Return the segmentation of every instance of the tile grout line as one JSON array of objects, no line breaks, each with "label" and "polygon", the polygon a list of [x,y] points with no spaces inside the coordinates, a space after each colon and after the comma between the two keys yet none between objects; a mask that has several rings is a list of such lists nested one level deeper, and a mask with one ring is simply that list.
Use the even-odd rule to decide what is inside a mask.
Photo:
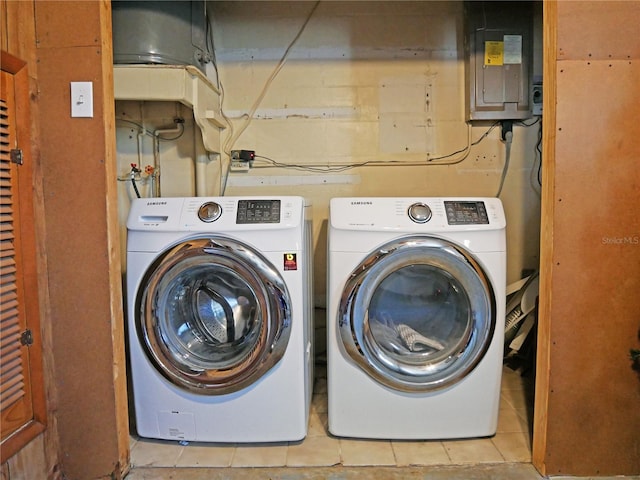
[{"label": "tile grout line", "polygon": [[494,435],[494,436],[490,438],[492,444],[499,454],[502,459],[503,462],[507,462],[507,460],[505,456],[502,452],[498,445],[494,442],[494,439],[497,434]]},{"label": "tile grout line", "polygon": [[453,460],[450,454],[448,449],[447,449],[444,441],[442,441],[440,442],[446,454],[450,464],[453,464]]}]

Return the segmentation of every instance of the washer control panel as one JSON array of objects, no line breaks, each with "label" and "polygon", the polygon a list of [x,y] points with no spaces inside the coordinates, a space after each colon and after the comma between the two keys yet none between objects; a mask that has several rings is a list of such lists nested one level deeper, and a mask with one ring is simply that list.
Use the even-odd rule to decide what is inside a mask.
[{"label": "washer control panel", "polygon": [[489,220],[484,201],[444,201],[446,215],[448,224],[451,225],[466,225],[489,224]]},{"label": "washer control panel", "polygon": [[236,224],[252,224],[279,223],[281,214],[281,200],[269,199],[267,200],[239,200],[237,207]]},{"label": "washer control panel", "polygon": [[143,198],[132,201],[127,222],[127,230],[132,231],[195,232],[202,233],[241,231],[245,232],[261,230],[269,231],[296,228],[305,220],[305,216],[310,214],[310,206],[302,196],[272,196],[256,197],[218,196],[216,197],[185,197]]}]

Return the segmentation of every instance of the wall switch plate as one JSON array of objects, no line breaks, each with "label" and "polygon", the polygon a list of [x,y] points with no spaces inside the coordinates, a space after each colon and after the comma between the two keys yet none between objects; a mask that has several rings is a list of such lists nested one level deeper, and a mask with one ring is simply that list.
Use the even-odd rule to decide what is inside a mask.
[{"label": "wall switch plate", "polygon": [[76,117],[93,118],[93,82],[71,82],[71,117]]}]

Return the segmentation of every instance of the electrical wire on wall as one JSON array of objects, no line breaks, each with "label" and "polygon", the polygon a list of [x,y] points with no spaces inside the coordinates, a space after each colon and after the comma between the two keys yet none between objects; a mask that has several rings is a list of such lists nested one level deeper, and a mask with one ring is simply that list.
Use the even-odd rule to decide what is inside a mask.
[{"label": "electrical wire on wall", "polygon": [[[532,187],[537,194],[541,196],[542,178],[542,148],[541,150],[542,142],[542,118],[538,116],[538,119],[533,123],[528,125],[524,124],[526,126],[532,126],[538,123],[539,125],[537,142],[535,148],[535,162],[537,162],[537,169],[532,168],[531,172],[530,181]],[[535,180],[533,177],[535,171]]]},{"label": "electrical wire on wall", "polygon": [[[214,70],[216,78],[216,85],[220,94],[220,114],[225,124],[229,136],[233,136],[233,124],[230,119],[226,116],[222,107],[224,103],[225,95],[225,91],[220,76],[216,54],[215,44],[213,32],[213,24],[211,16],[209,15],[208,2],[209,1],[205,0],[205,45],[211,60],[212,66]],[[224,169],[222,155],[218,154],[221,169],[220,182],[220,193],[224,195],[231,165],[230,152],[227,152],[227,165]],[[210,153],[207,151],[207,158],[210,158]]]},{"label": "electrical wire on wall", "polygon": [[[399,166],[454,165],[463,161],[469,156],[472,147],[478,144],[487,137],[492,130],[500,124],[496,122],[477,140],[472,142],[472,126],[467,123],[467,144],[463,148],[447,154],[434,157],[427,156],[426,160],[420,161],[413,161],[379,160],[345,164],[301,164],[283,163],[262,155],[256,155],[256,162],[253,163],[252,168],[284,168],[316,173],[336,173],[359,167],[382,166]],[[261,91],[248,112],[238,118],[246,120],[236,132],[232,121],[224,114],[224,108],[221,108],[221,115],[228,128],[228,134],[221,151],[230,158],[234,144],[250,124],[258,108],[265,96],[270,86],[286,62],[291,51],[303,33],[320,3],[318,0],[311,9],[296,35],[286,48],[283,55],[264,85]],[[216,75],[217,83],[221,96],[221,107],[224,103],[225,90],[219,74],[211,25],[211,19],[207,16],[207,45]],[[230,159],[226,171],[222,176],[221,192],[224,194],[231,164]]]},{"label": "electrical wire on wall", "polygon": [[247,113],[238,118],[245,121],[236,132],[232,121],[226,115],[223,109],[225,93],[224,88],[219,73],[215,51],[214,40],[211,25],[211,20],[207,13],[207,22],[206,40],[210,55],[212,60],[212,64],[216,74],[216,80],[220,93],[221,115],[227,126],[228,133],[222,148],[222,153],[226,154],[229,159],[226,172],[222,176],[221,194],[224,194],[231,164],[231,151],[235,143],[250,124],[258,108],[265,96],[270,86],[286,62],[292,49],[301,37],[313,15],[320,4],[320,0],[317,0],[311,9],[302,25],[293,39],[289,44],[275,68],[268,78],[260,93]]},{"label": "electrical wire on wall", "polygon": [[316,1],[296,35],[287,47],[283,55],[264,85],[260,93],[254,102],[248,113],[244,114],[241,118],[245,120],[237,132],[227,137],[223,146],[223,152],[229,155],[234,144],[250,124],[257,110],[265,96],[270,86],[285,64],[291,51],[305,30],[308,24],[320,3],[320,0]]},{"label": "electrical wire on wall", "polygon": [[[471,141],[471,125],[467,123],[468,127],[467,144],[463,148],[447,154],[435,157],[430,157],[423,161],[383,160],[375,160],[356,163],[325,165],[327,164],[302,164],[282,163],[265,156],[257,155],[252,168],[278,168],[291,169],[316,173],[338,173],[354,168],[363,167],[418,166],[441,166],[454,165],[460,163],[466,159],[470,153],[472,147],[481,143],[501,122],[494,122],[476,141]],[[459,155],[459,157],[448,160]]]},{"label": "electrical wire on wall", "polygon": [[[496,196],[497,198],[501,195],[508,170],[510,162],[512,141],[513,137],[513,120],[504,120],[498,123],[500,123],[502,127],[501,138],[505,145],[505,161],[502,172],[499,187]],[[537,178],[539,186],[541,186],[541,156],[542,126],[540,116],[536,120],[531,123],[519,122],[516,124],[525,127],[531,127],[539,123],[538,140],[535,148],[536,154],[534,160],[534,164],[539,156],[540,162],[537,171]],[[540,191],[531,181],[531,185],[534,191],[539,195]],[[531,171],[533,176],[534,167]]]},{"label": "electrical wire on wall", "polygon": [[530,180],[530,184],[533,190],[539,195],[541,194],[542,178],[541,179],[542,167],[542,152],[541,148],[542,140],[542,117],[538,116],[533,122],[527,123],[523,121],[517,122],[517,125],[525,127],[531,127],[538,125],[537,141],[534,150],[534,161],[531,169]]},{"label": "electrical wire on wall", "polygon": [[205,0],[205,46],[216,75],[216,84],[219,89],[223,88],[222,87],[220,79],[215,51],[215,46],[213,32],[212,19],[209,13],[208,6],[208,2],[209,1]]},{"label": "electrical wire on wall", "polygon": [[[290,169],[315,173],[338,173],[351,169],[361,167],[414,166],[441,166],[454,165],[462,162],[468,158],[472,148],[484,140],[499,125],[503,125],[502,139],[505,143],[505,163],[502,173],[497,195],[501,194],[509,167],[513,134],[512,127],[513,121],[509,121],[508,132],[505,128],[505,122],[496,121],[476,140],[472,142],[472,125],[467,122],[467,142],[464,147],[447,154],[432,157],[428,152],[425,160],[418,161],[396,160],[373,160],[356,163],[308,164],[284,163],[262,155],[256,155],[251,168],[275,168]],[[321,1],[317,0],[314,4],[297,33],[287,47],[278,63],[266,81],[260,93],[247,113],[232,120],[245,120],[240,126],[234,127],[233,121],[225,115],[223,108],[225,93],[219,73],[211,24],[211,18],[207,17],[207,46],[216,75],[217,84],[220,91],[221,115],[228,128],[228,134],[222,146],[222,151],[229,159],[225,173],[221,177],[221,191],[224,195],[231,166],[231,151],[239,138],[251,123],[256,112],[274,80],[285,64],[292,49],[306,29]],[[529,127],[535,125],[541,119],[537,118],[533,123],[518,122],[519,126]]]},{"label": "electrical wire on wall", "polygon": [[513,120],[502,120],[501,123],[502,129],[501,134],[501,138],[505,145],[505,160],[498,190],[495,196],[500,197],[504,184],[508,170],[510,161],[511,148],[513,136],[513,129],[512,131],[513,124]]},{"label": "electrical wire on wall", "polygon": [[[542,163],[542,152],[541,148],[542,138],[542,121],[541,117],[537,117],[532,123],[521,122],[517,122],[516,125],[527,127],[531,127],[537,124],[539,125],[537,142],[535,147],[534,162],[531,171],[531,178],[530,180],[532,189],[539,195],[541,193],[539,189],[542,185],[541,173]],[[505,144],[505,162],[502,173],[500,183],[496,197],[499,197],[503,188],[509,166],[513,133],[512,127],[514,121],[507,120],[499,122],[502,126],[502,130],[501,137]],[[537,185],[534,184],[533,175],[534,171],[537,171],[536,176]],[[535,166],[536,162],[538,166],[536,170]]]},{"label": "electrical wire on wall", "polygon": [[[303,164],[283,163],[262,155],[255,155],[256,160],[251,168],[283,168],[315,173],[340,173],[355,168],[362,167],[413,166],[439,166],[454,165],[460,163],[468,157],[472,147],[480,143],[498,126],[502,126],[501,138],[505,145],[505,160],[496,197],[501,195],[509,168],[513,135],[513,121],[496,121],[475,141],[471,142],[471,125],[468,124],[469,138],[467,145],[463,148],[445,155],[429,158],[425,161],[419,162],[395,161],[369,161],[356,163],[327,165],[323,164]],[[541,156],[541,124],[540,127],[535,151]],[[531,123],[518,122],[517,125],[525,127],[531,127],[541,122],[540,117]],[[541,162],[538,168],[538,182],[541,186],[540,170],[541,172]],[[459,154],[460,157],[445,162],[439,161],[449,159]],[[539,192],[535,187],[534,191]]]}]

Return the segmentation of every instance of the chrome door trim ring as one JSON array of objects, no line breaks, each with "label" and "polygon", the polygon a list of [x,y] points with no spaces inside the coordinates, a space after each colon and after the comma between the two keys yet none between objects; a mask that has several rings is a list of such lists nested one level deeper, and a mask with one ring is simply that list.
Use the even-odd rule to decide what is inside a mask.
[{"label": "chrome door trim ring", "polygon": [[[145,273],[136,297],[135,323],[139,340],[147,357],[161,374],[174,385],[191,392],[206,395],[220,395],[236,392],[252,384],[277,364],[284,354],[291,334],[291,299],[285,283],[277,269],[261,254],[251,247],[237,240],[221,236],[193,237],[168,249],[154,261]],[[262,314],[260,333],[255,345],[247,355],[232,367],[204,369],[196,368],[172,355],[169,345],[171,341],[170,336],[163,331],[157,310],[159,298],[158,289],[162,289],[161,282],[170,282],[187,264],[199,265],[199,262],[207,262],[238,272],[256,294]]]},{"label": "chrome door trim ring", "polygon": [[[439,390],[458,382],[472,371],[484,356],[490,345],[496,326],[496,300],[490,283],[481,266],[471,254],[452,242],[437,237],[416,235],[390,241],[369,254],[352,272],[345,283],[337,314],[339,336],[347,354],[362,370],[379,383],[395,390],[406,392],[425,392]],[[417,365],[398,361],[385,353],[374,340],[369,323],[369,303],[376,288],[384,277],[403,266],[415,264],[428,265],[449,273],[461,283],[472,307],[470,322],[472,326],[467,334],[454,347],[455,353],[437,362]]]}]

